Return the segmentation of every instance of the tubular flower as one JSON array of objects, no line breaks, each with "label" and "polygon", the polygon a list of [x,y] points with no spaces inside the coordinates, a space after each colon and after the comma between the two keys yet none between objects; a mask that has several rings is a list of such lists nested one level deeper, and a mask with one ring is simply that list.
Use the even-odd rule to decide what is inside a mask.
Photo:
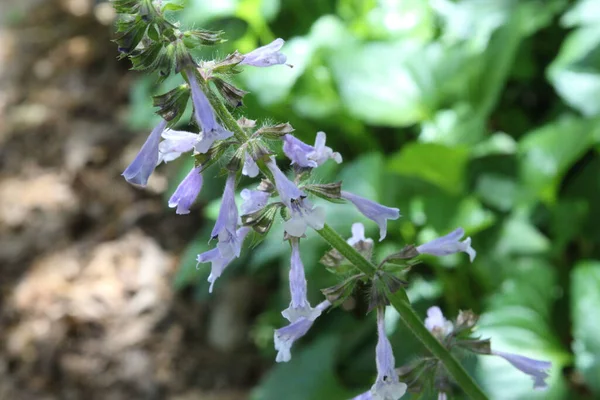
[{"label": "tubular flower", "polygon": [[291,218],[284,223],[284,229],[290,236],[299,237],[305,233],[307,225],[316,230],[324,228],[325,218],[324,208],[313,206],[311,202],[306,199],[306,195],[292,182],[283,173],[273,160],[266,163],[267,166],[272,173],[274,177],[276,187],[282,202],[287,206],[291,213]]},{"label": "tubular flower", "polygon": [[242,227],[237,230],[236,234],[239,240],[237,242],[239,248],[237,251],[231,252],[227,255],[222,255],[218,248],[212,249],[197,256],[197,262],[202,263],[211,262],[211,272],[208,278],[208,282],[210,282],[209,292],[212,293],[213,287],[215,282],[222,274],[225,269],[231,262],[235,258],[234,254],[235,252],[239,253],[241,250],[241,246],[246,235],[250,232],[250,228],[246,227]]},{"label": "tubular flower", "polygon": [[230,173],[227,179],[217,220],[211,234],[211,238],[218,238],[218,242],[217,247],[224,258],[232,255],[239,258],[241,247],[236,231],[239,219],[237,207],[235,201],[235,173]]},{"label": "tubular flower", "polygon": [[285,55],[279,51],[285,43],[283,39],[279,38],[269,44],[258,48],[243,56],[244,57],[240,64],[243,64],[258,67],[267,67],[275,65],[285,64],[287,59]]},{"label": "tubular flower", "polygon": [[201,139],[195,145],[196,150],[200,153],[206,153],[210,148],[214,141],[227,139],[233,135],[233,133],[224,129],[216,120],[214,112],[207,97],[198,84],[194,70],[188,70],[187,74],[189,81],[192,101],[194,108],[194,117],[199,126],[202,128]]},{"label": "tubular flower", "polygon": [[476,258],[476,251],[471,246],[471,238],[467,237],[463,242],[458,241],[464,236],[464,231],[461,227],[457,229],[444,236],[433,240],[417,247],[417,251],[422,254],[429,254],[437,256],[443,256],[453,254],[459,252],[464,252],[468,254],[471,262]]},{"label": "tubular flower", "polygon": [[353,203],[356,208],[365,216],[378,224],[380,229],[380,242],[386,237],[387,229],[387,220],[389,219],[394,220],[400,217],[399,209],[384,206],[375,202],[345,191],[341,191],[341,197]]},{"label": "tubular flower", "polygon": [[532,376],[534,383],[534,389],[539,390],[545,390],[548,386],[545,379],[549,376],[547,372],[552,366],[552,362],[537,360],[515,354],[496,351],[493,351],[492,354],[503,358],[516,368],[526,374]]},{"label": "tubular flower", "polygon": [[152,131],[143,145],[138,154],[135,158],[122,174],[127,182],[144,187],[159,161],[159,145],[161,136],[167,125],[167,121],[162,120]]},{"label": "tubular flower", "polygon": [[243,200],[240,208],[242,215],[250,214],[260,210],[267,205],[270,194],[267,192],[256,190],[243,189],[241,192],[241,196]]},{"label": "tubular flower", "polygon": [[[276,330],[274,333],[274,346],[277,351],[276,362],[287,362],[291,360],[291,349],[295,341],[304,336],[313,325],[314,320],[304,317],[300,317],[295,321],[284,327]],[[315,308],[320,314],[332,304],[326,300],[317,305]]]},{"label": "tubular flower", "polygon": [[325,132],[318,132],[316,137],[315,146],[311,146],[301,141],[291,134],[286,134],[283,138],[283,150],[285,154],[292,162],[294,164],[304,168],[315,168],[321,165],[331,158],[339,164],[342,160],[340,153],[335,152],[334,153],[330,147],[325,146],[326,136]]},{"label": "tubular flower", "polygon": [[300,258],[299,245],[299,239],[294,237],[290,239],[292,251],[291,252],[291,265],[289,275],[289,281],[291,297],[290,306],[281,313],[286,319],[292,323],[303,317],[313,321],[320,315],[321,311],[317,308],[312,308],[307,298],[307,282],[305,276],[304,267]]},{"label": "tubular flower", "polygon": [[177,188],[169,200],[169,208],[176,208],[176,214],[188,214],[191,206],[200,192],[203,182],[203,178],[201,172],[201,167],[194,167],[182,181]]},{"label": "tubular flower", "polygon": [[348,240],[347,238],[347,243],[352,246],[356,244],[361,241],[373,244],[373,240],[365,237],[365,232],[364,225],[361,223],[354,223],[351,228],[352,235]]},{"label": "tubular flower", "polygon": [[247,153],[245,155],[245,159],[242,170],[242,174],[249,177],[253,178],[259,175],[259,169],[257,164],[253,158]]},{"label": "tubular flower", "polygon": [[424,322],[425,326],[430,332],[434,333],[438,333],[442,338],[446,336],[452,332],[454,328],[452,322],[446,320],[440,308],[436,306],[432,306],[427,311],[427,317]]}]

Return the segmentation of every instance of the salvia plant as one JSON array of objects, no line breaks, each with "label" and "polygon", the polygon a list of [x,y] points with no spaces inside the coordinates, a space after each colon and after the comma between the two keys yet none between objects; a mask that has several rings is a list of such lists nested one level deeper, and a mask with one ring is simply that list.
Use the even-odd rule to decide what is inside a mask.
[{"label": "salvia plant", "polygon": [[[214,248],[197,256],[198,265],[211,262],[210,291],[227,266],[240,255],[244,242],[252,232],[259,237],[268,235],[274,223],[284,223],[284,238],[290,246],[290,268],[289,272],[290,304],[281,314],[290,323],[273,332],[277,362],[291,362],[293,344],[308,332],[315,320],[327,310],[343,303],[358,285],[369,287],[369,312],[375,313],[378,342],[375,349],[376,378],[370,390],[354,398],[359,399],[397,400],[407,392],[435,391],[440,399],[447,399],[459,386],[469,398],[482,399],[487,397],[457,360],[469,353],[502,357],[516,368],[533,378],[535,389],[545,389],[550,363],[492,349],[489,339],[482,339],[474,333],[478,317],[469,311],[461,312],[454,321],[447,321],[438,307],[430,308],[424,323],[412,308],[406,293],[407,275],[422,253],[440,257],[464,251],[472,262],[477,254],[462,227],[425,244],[405,246],[400,252],[389,255],[376,265],[372,260],[374,241],[365,237],[364,225],[357,223],[352,226],[351,237],[346,240],[328,225],[324,209],[313,202],[316,198],[335,203],[349,202],[361,213],[379,226],[379,242],[386,238],[387,221],[400,218],[399,209],[382,205],[354,193],[344,191],[342,182],[310,183],[311,172],[326,162],[342,163],[342,156],[326,145],[326,133],[317,132],[314,144],[306,144],[292,135],[294,130],[288,122],[269,126],[244,117],[235,120],[231,112],[239,109],[246,92],[233,84],[231,78],[245,68],[286,66],[286,57],[282,50],[284,39],[278,39],[247,54],[235,52],[217,60],[196,60],[191,51],[202,46],[214,46],[224,42],[223,33],[196,29],[185,30],[167,18],[167,12],[182,9],[178,4],[149,0],[112,0],[119,16],[116,41],[121,58],[130,58],[134,69],[157,74],[160,81],[172,74],[181,74],[185,83],[153,98],[161,119],[123,175],[129,183],[144,187],[157,165],[171,161],[187,153],[195,159],[194,165],[170,198],[169,205],[178,214],[187,214],[202,188],[204,170],[217,162],[226,178],[219,214],[209,239],[217,241]],[[316,231],[332,248],[320,260],[328,269],[339,275],[340,284],[322,290],[324,299],[314,307],[307,299],[307,286],[302,259],[302,243],[308,228]],[[403,321],[431,353],[405,366],[397,366],[385,330],[385,308],[390,305],[395,308]],[[182,116],[190,100],[193,106],[192,121],[198,128],[198,133],[172,129]],[[258,180],[254,190],[241,190],[242,205],[236,204],[236,192],[242,175]],[[287,174],[279,167],[275,155],[280,145],[290,163],[292,174]]]}]

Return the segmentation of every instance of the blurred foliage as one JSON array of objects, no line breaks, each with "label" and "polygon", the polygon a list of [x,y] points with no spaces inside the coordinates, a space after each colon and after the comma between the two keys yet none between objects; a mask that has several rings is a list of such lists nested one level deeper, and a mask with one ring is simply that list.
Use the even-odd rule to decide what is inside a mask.
[{"label": "blurred foliage", "polygon": [[[499,358],[487,357],[468,365],[493,399],[588,399],[600,397],[600,260],[600,138],[600,2],[596,0],[331,0],[188,0],[186,11],[173,14],[185,25],[223,29],[230,40],[215,54],[221,57],[236,48],[244,53],[279,36],[287,40],[284,51],[294,68],[247,69],[240,77],[240,85],[251,92],[239,114],[250,118],[293,123],[297,136],[311,144],[318,129],[328,132],[328,145],[345,155],[341,167],[329,162],[317,171],[317,179],[342,178],[346,189],[401,209],[402,218],[390,224],[388,239],[377,247],[376,258],[408,243],[421,242],[463,225],[479,254],[471,266],[464,255],[426,260],[411,273],[411,297],[421,315],[429,305],[438,304],[452,318],[462,308],[482,313],[481,335],[492,337],[493,348],[553,361],[550,391],[533,393],[530,379]],[[319,319],[307,337],[295,346],[292,362],[275,366],[256,390],[254,398],[341,399],[366,389],[375,376],[373,315],[366,315],[360,298],[353,312],[334,311]],[[216,284],[216,291],[234,274],[250,274],[265,282],[278,282],[268,309],[257,320],[251,335],[267,357],[273,357],[271,330],[284,324],[279,312],[288,302],[287,286],[288,250],[276,229],[254,252],[246,251]],[[194,256],[206,248],[207,227],[203,227],[184,256],[176,285],[196,285],[200,298],[206,298],[208,264],[197,271]],[[302,247],[313,304],[320,299],[319,289],[336,283],[318,262],[326,248],[311,234]],[[413,359],[422,349],[391,311],[391,338],[399,365]],[[142,78],[133,90],[132,123],[145,124],[150,117],[149,96],[155,89]],[[350,224],[362,218],[349,206],[325,204],[331,224],[348,236]],[[218,182],[206,186],[201,196],[208,218],[214,218],[222,185]],[[372,238],[377,235],[374,224],[364,221]],[[197,54],[208,59],[214,54]]]}]

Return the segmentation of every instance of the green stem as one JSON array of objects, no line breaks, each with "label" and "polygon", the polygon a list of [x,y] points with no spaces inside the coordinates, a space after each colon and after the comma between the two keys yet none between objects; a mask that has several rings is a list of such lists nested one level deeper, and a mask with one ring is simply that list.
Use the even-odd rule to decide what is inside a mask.
[{"label": "green stem", "polygon": [[387,296],[392,306],[397,310],[405,324],[435,357],[440,360],[448,372],[469,398],[477,400],[486,400],[487,396],[451,353],[429,332],[422,322],[421,318],[418,316],[408,301],[405,290],[401,289],[394,293],[387,293]]},{"label": "green stem", "polygon": [[[406,292],[401,288],[394,293],[386,293],[391,305],[397,310],[405,324],[433,355],[441,361],[448,372],[471,399],[480,400],[486,400],[486,396],[462,366],[454,357],[427,329],[420,318],[413,309],[409,301]],[[319,235],[361,271],[369,276],[373,276],[377,269],[376,266],[366,259],[356,250],[351,246],[334,230],[326,223],[323,229],[316,231]]]},{"label": "green stem", "polygon": [[[411,307],[405,290],[401,288],[395,294],[387,293],[391,303],[398,312],[404,322],[415,335],[429,350],[436,357],[442,362],[448,372],[471,399],[478,400],[487,400],[486,396],[451,353],[427,330],[419,317]],[[373,277],[378,268],[351,246],[333,229],[326,223],[322,229],[316,231],[320,236],[362,272],[368,276]],[[221,101],[214,95],[209,97],[211,104],[221,119],[226,128],[231,130],[241,140],[247,140],[247,135],[239,126],[236,121]]]}]

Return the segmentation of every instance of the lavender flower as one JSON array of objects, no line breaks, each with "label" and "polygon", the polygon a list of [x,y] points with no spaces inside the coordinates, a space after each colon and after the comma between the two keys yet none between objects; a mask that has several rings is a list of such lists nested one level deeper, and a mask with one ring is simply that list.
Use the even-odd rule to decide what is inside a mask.
[{"label": "lavender flower", "polygon": [[243,200],[241,207],[240,206],[242,215],[250,214],[260,210],[266,206],[271,193],[255,190],[243,189],[241,192],[241,196]]},{"label": "lavender flower", "polygon": [[407,388],[406,384],[399,381],[397,373],[395,371],[395,361],[391,345],[385,333],[384,308],[379,307],[377,311],[378,342],[376,348],[376,362],[378,374],[376,381],[369,392],[364,393],[354,398],[354,400],[366,400],[370,399],[377,400],[396,400],[402,397],[405,393]]},{"label": "lavender flower", "polygon": [[457,228],[456,230],[442,237],[435,239],[416,248],[419,253],[424,254],[422,253],[438,256],[443,256],[453,254],[459,252],[464,252],[468,254],[471,262],[473,261],[476,256],[476,251],[471,246],[471,238],[467,237],[463,242],[458,241],[464,236],[464,230],[461,228]]},{"label": "lavender flower", "polygon": [[321,165],[331,158],[339,164],[342,162],[342,158],[340,154],[332,151],[330,147],[325,146],[326,136],[325,132],[318,132],[316,138],[314,147],[306,144],[298,139],[294,135],[286,134],[283,138],[283,150],[285,154],[292,162],[292,163],[304,168],[315,168]]},{"label": "lavender flower", "polygon": [[125,170],[122,175],[124,176],[127,182],[144,187],[159,161],[159,145],[162,132],[164,131],[167,125],[167,121],[161,119],[161,122],[153,129],[136,157]]},{"label": "lavender flower", "polygon": [[552,366],[552,362],[537,360],[514,354],[496,351],[493,351],[492,354],[502,357],[516,368],[533,378],[534,382],[534,389],[538,390],[542,390],[548,387],[545,379],[549,376],[547,372]]},{"label": "lavender flower", "polygon": [[307,225],[317,230],[324,228],[325,218],[324,209],[321,207],[314,207],[311,202],[306,199],[306,195],[292,182],[283,173],[278,167],[273,159],[265,164],[273,174],[277,190],[282,201],[290,210],[292,215],[290,219],[284,223],[284,228],[287,233],[292,236],[297,237],[304,235]]},{"label": "lavender flower", "polygon": [[387,225],[387,220],[389,219],[394,220],[400,217],[399,208],[390,208],[348,192],[342,190],[341,197],[352,202],[361,213],[378,224],[380,229],[380,242],[386,237]]},{"label": "lavender flower", "polygon": [[182,181],[177,188],[169,200],[169,207],[174,208],[176,207],[176,213],[181,215],[184,214],[188,214],[191,206],[197,197],[202,187],[203,179],[201,173],[201,167],[194,167]]},{"label": "lavender flower", "polygon": [[364,225],[361,223],[354,223],[351,228],[352,235],[348,240],[347,238],[347,243],[352,246],[362,241],[365,242],[372,244],[373,240],[365,237],[365,232]]},{"label": "lavender flower", "polygon": [[191,92],[192,101],[194,108],[194,116],[198,124],[202,129],[202,139],[195,144],[196,150],[200,153],[206,153],[210,148],[214,141],[227,139],[233,135],[233,133],[224,129],[216,120],[214,112],[207,97],[198,85],[194,70],[188,70],[187,74],[189,81]]},{"label": "lavender flower", "polygon": [[424,322],[425,326],[430,332],[434,333],[438,333],[443,338],[449,334],[453,331],[453,325],[451,321],[446,320],[440,308],[436,306],[432,306],[427,311],[427,317]]},{"label": "lavender flower", "polygon": [[[295,321],[284,327],[276,330],[274,333],[274,344],[275,348],[278,352],[276,358],[276,362],[288,362],[291,358],[291,349],[295,341],[304,336],[313,325],[314,320],[304,317],[300,317]],[[315,309],[321,313],[332,304],[326,300],[316,306]]]},{"label": "lavender flower", "polygon": [[242,227],[237,230],[236,235],[238,239],[237,244],[240,248],[236,251],[230,252],[226,255],[224,255],[220,252],[219,248],[215,248],[200,254],[197,257],[197,262],[200,263],[211,262],[211,272],[208,278],[208,282],[210,282],[209,292],[212,293],[213,287],[215,282],[222,274],[225,269],[231,262],[235,258],[234,253],[240,253],[243,240],[250,231],[250,227]]},{"label": "lavender flower", "polygon": [[184,131],[179,131],[168,129],[162,133],[163,140],[159,145],[159,162],[157,163],[163,162],[167,163],[176,159],[183,153],[192,151],[200,138],[200,134]]},{"label": "lavender flower", "polygon": [[289,274],[289,281],[291,296],[290,306],[281,314],[292,323],[303,317],[313,321],[320,315],[321,311],[317,308],[312,308],[307,298],[307,282],[305,277],[304,268],[300,257],[299,246],[299,239],[294,237],[290,239],[292,249],[291,256],[291,266]]},{"label": "lavender flower", "polygon": [[256,177],[259,173],[259,169],[257,164],[253,158],[247,153],[245,155],[245,161],[243,165],[242,174],[252,178]]},{"label": "lavender flower", "polygon": [[218,237],[219,242],[217,246],[222,256],[227,258],[231,255],[239,256],[241,249],[241,245],[237,236],[236,230],[239,218],[237,207],[235,201],[235,181],[236,177],[235,173],[230,173],[227,179],[219,213],[217,220],[211,234],[212,238]]},{"label": "lavender flower", "polygon": [[245,55],[243,61],[239,62],[242,64],[258,67],[267,67],[286,63],[287,57],[279,51],[285,43],[283,39],[279,38],[269,44],[258,48]]}]

